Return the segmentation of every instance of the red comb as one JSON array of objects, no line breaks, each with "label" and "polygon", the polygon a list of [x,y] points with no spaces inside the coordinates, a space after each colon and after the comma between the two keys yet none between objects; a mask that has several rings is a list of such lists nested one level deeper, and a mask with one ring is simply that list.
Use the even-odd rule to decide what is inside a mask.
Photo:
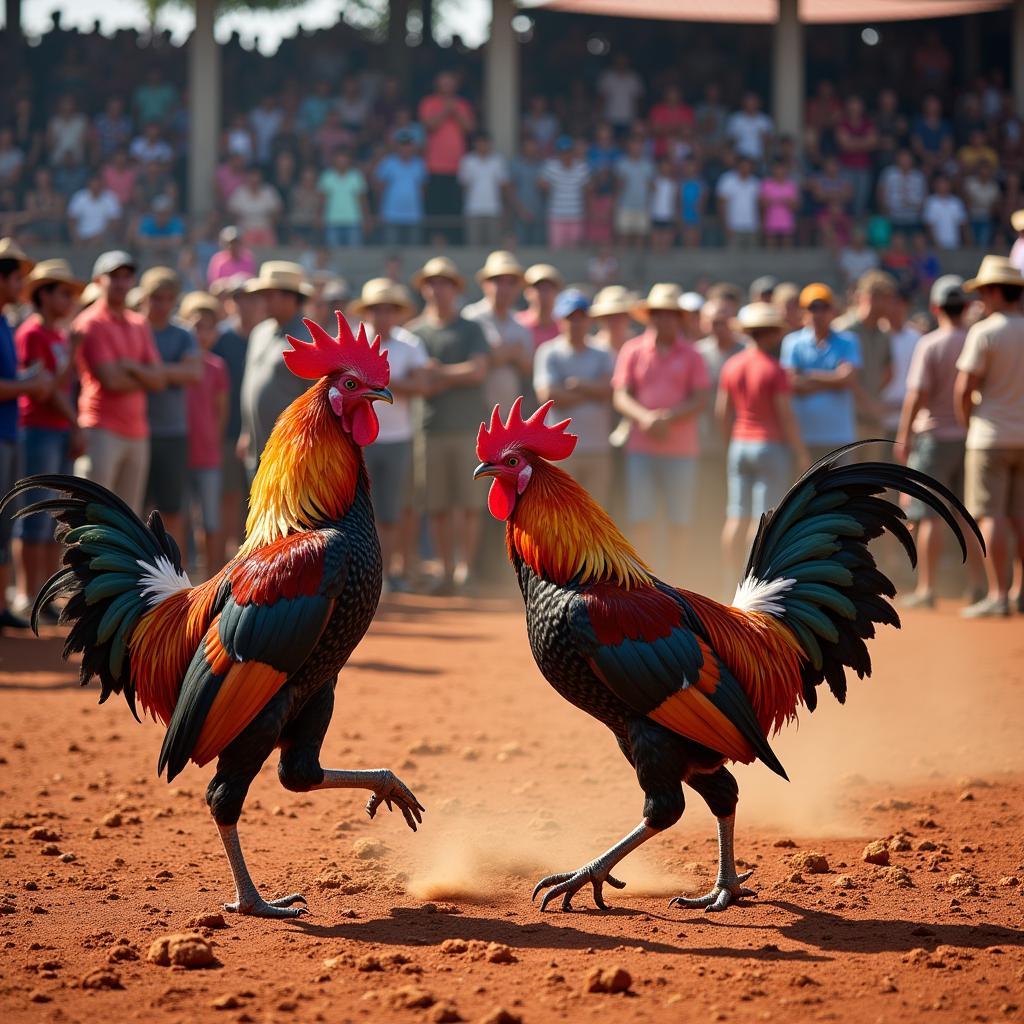
[{"label": "red comb", "polygon": [[381,352],[379,335],[370,344],[364,324],[360,323],[358,333],[354,335],[342,312],[337,310],[338,336],[333,338],[319,324],[307,318],[303,321],[313,341],[306,342],[287,336],[293,350],[284,351],[284,360],[289,369],[300,378],[314,380],[345,370],[356,372],[369,386],[386,387],[390,378],[390,369],[386,352]]},{"label": "red comb", "polygon": [[506,421],[502,423],[499,407],[495,406],[491,416],[490,424],[481,423],[477,441],[477,456],[483,462],[497,462],[507,448],[514,445],[528,450],[550,461],[558,461],[567,458],[573,451],[578,440],[576,436],[564,432],[572,420],[568,419],[549,427],[544,422],[547,413],[553,405],[552,401],[546,402],[526,420],[522,419],[521,410],[523,397],[516,397]]}]

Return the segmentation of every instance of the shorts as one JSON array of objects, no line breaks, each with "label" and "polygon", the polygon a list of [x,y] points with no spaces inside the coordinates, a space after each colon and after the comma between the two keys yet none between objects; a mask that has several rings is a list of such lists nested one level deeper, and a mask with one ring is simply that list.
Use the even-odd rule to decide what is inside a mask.
[{"label": "shorts", "polygon": [[385,526],[397,524],[405,510],[409,507],[411,490],[412,450],[412,440],[407,441],[376,442],[362,450],[370,482],[372,500],[376,519]]},{"label": "shorts", "polygon": [[557,218],[551,217],[548,222],[548,237],[549,245],[553,248],[560,249],[578,246],[584,241],[584,219],[577,219]]},{"label": "shorts", "polygon": [[672,231],[675,227],[675,222],[672,220],[664,220],[653,218],[652,217],[651,224],[652,229],[659,231]]},{"label": "shorts", "polygon": [[[0,441],[0,493],[5,494],[12,489],[19,477],[19,453],[17,441]],[[0,565],[8,565],[11,560],[11,540],[14,508],[9,505],[0,514]]]},{"label": "shorts", "polygon": [[[43,427],[26,426],[22,434],[22,455],[24,475],[67,473],[71,472],[70,447],[70,431]],[[54,541],[55,522],[50,514],[43,512],[19,519],[14,523],[14,535],[27,543],[45,544]],[[55,495],[52,491],[40,490],[28,492],[24,497],[26,505]]]},{"label": "shorts", "polygon": [[199,506],[202,528],[205,533],[210,534],[218,532],[221,528],[222,469],[218,468],[194,468],[189,471],[189,496],[191,501]]},{"label": "shorts", "polygon": [[[964,478],[964,458],[965,452],[963,440],[940,440],[930,433],[922,433],[914,437],[908,461],[908,467],[927,474],[946,486],[959,497],[963,498]],[[915,522],[928,518],[938,518],[938,513],[918,499],[913,498],[907,507],[908,520]]]},{"label": "shorts", "polygon": [[422,457],[417,458],[418,485],[423,493],[427,514],[436,514],[454,509],[475,510],[482,508],[488,488],[472,478],[472,472],[475,461],[475,436],[471,434],[435,434],[427,433],[422,436]]},{"label": "shorts", "polygon": [[84,430],[84,453],[75,461],[74,474],[97,483],[121,497],[138,515],[142,516],[150,458],[150,442],[148,437],[126,437],[100,427],[89,427]]},{"label": "shorts", "polygon": [[965,480],[966,504],[969,510],[976,518],[987,517],[1009,517],[1024,520],[1024,447],[1012,448],[968,449],[965,456]]},{"label": "shorts", "polygon": [[697,459],[685,456],[664,456],[645,453],[627,452],[626,461],[627,501],[627,520],[632,524],[651,522],[655,519],[661,506],[670,525],[678,527],[688,526],[692,522],[696,488]]},{"label": "shorts", "polygon": [[779,442],[744,440],[732,440],[729,446],[727,459],[728,491],[726,514],[731,519],[759,519],[766,512],[779,504],[793,479],[793,459],[788,446]]},{"label": "shorts", "polygon": [[169,437],[159,436],[150,438],[150,458],[147,491],[147,500],[161,513],[178,516],[183,511],[189,479],[188,460],[188,436]]},{"label": "shorts", "polygon": [[615,221],[616,231],[620,234],[646,234],[650,231],[651,223],[651,218],[648,210],[620,209],[616,210]]},{"label": "shorts", "polygon": [[225,439],[222,448],[221,471],[221,488],[223,494],[238,494],[247,495],[249,490],[249,480],[244,463],[237,457],[236,448],[237,439]]}]

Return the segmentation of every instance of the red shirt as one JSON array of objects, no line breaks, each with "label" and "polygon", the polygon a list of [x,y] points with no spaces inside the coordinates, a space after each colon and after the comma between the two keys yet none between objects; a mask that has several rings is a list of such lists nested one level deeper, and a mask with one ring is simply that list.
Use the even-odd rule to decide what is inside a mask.
[{"label": "red shirt", "polygon": [[789,376],[776,359],[754,346],[750,347],[726,360],[720,375],[719,386],[731,399],[735,415],[731,437],[737,440],[779,442],[784,440],[775,405],[777,395],[791,392]]},{"label": "red shirt", "polygon": [[538,315],[532,310],[528,309],[515,314],[515,320],[520,324],[530,330],[533,336],[533,344],[535,350],[543,343],[559,336],[561,332],[557,322],[553,321],[547,325],[540,325]]},{"label": "red shirt", "polygon": [[85,310],[74,321],[73,330],[83,335],[77,354],[77,364],[81,381],[79,400],[79,422],[82,427],[104,429],[126,438],[139,439],[148,437],[147,394],[143,389],[121,392],[105,390],[93,370],[106,363],[127,359],[144,364],[158,364],[160,360],[150,326],[145,318],[129,309],[118,315],[107,308],[105,301],[101,299]]},{"label": "red shirt", "polygon": [[[44,326],[38,314],[34,314],[21,324],[15,333],[15,343],[19,368],[23,369],[39,362],[50,374],[57,375],[63,372],[70,358],[70,350],[66,334],[61,331],[51,330]],[[49,401],[41,402],[23,394],[18,401],[21,425],[67,431],[71,425],[66,417]],[[64,388],[70,399],[71,383],[69,378]]]},{"label": "red shirt", "polygon": [[[625,344],[618,355],[612,381],[614,388],[627,390],[637,402],[651,410],[672,408],[688,400],[694,393],[711,387],[705,362],[692,344],[680,336],[669,350],[665,350],[656,345],[654,331],[649,329]],[[633,452],[675,457],[694,457],[699,454],[698,415],[693,415],[671,423],[663,435],[653,436],[635,427],[630,432],[626,450]]]},{"label": "red shirt", "polygon": [[211,352],[204,352],[202,357],[203,373],[201,380],[187,388],[187,398],[189,466],[193,469],[220,469],[223,440],[218,412],[221,402],[218,397],[227,393],[228,387],[228,373],[226,364],[222,358]]},{"label": "red shirt", "polygon": [[650,109],[649,117],[650,125],[655,131],[654,153],[656,157],[663,157],[668,151],[668,136],[679,129],[692,126],[694,122],[694,114],[691,108],[684,103],[670,104],[664,102],[655,105]]},{"label": "red shirt", "polygon": [[[465,153],[467,129],[463,125],[468,124],[471,131],[473,126],[472,108],[467,101],[459,97],[451,97],[450,101],[461,117],[457,117],[452,112],[433,128],[428,128],[424,153],[424,158],[428,171],[433,174],[456,175],[462,157]],[[419,105],[418,120],[424,124],[442,114],[449,99],[439,95],[431,95],[423,98]]]}]

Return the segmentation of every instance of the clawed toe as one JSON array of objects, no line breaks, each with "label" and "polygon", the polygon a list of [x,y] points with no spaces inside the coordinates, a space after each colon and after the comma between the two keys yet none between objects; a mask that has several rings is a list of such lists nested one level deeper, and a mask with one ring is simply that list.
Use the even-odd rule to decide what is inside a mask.
[{"label": "clawed toe", "polygon": [[[251,916],[275,919],[288,919],[300,917],[309,913],[304,895],[295,893],[290,895],[269,901],[258,898],[252,901],[239,901],[224,904],[224,909],[229,912],[247,916]],[[299,902],[302,906],[293,906]]]},{"label": "clawed toe", "polygon": [[539,881],[532,892],[531,901],[544,889],[548,889],[541,902],[540,909],[543,913],[550,902],[558,896],[562,896],[561,909],[566,912],[572,911],[571,899],[589,882],[592,886],[595,905],[601,910],[609,909],[603,898],[603,886],[605,882],[618,889],[625,888],[625,883],[608,874],[599,874],[595,868],[589,865],[574,872],[567,872],[550,875]]},{"label": "clawed toe", "polygon": [[738,877],[735,883],[728,885],[716,885],[712,891],[702,896],[693,898],[681,897],[675,897],[669,901],[669,907],[676,906],[688,909],[702,909],[706,912],[713,913],[724,911],[736,900],[756,896],[755,891],[738,884],[750,877],[753,871],[749,871]]},{"label": "clawed toe", "polygon": [[389,771],[387,777],[379,790],[375,791],[368,801],[366,807],[367,814],[372,820],[381,804],[385,804],[389,810],[394,810],[393,803],[400,809],[408,826],[415,832],[422,821],[422,814],[426,811],[407,786]]}]

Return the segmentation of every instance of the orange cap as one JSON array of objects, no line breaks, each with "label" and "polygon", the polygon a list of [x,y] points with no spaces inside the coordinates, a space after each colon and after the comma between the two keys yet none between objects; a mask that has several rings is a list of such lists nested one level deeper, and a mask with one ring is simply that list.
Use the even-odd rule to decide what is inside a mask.
[{"label": "orange cap", "polygon": [[817,301],[826,303],[831,306],[834,305],[834,296],[832,290],[826,285],[822,283],[812,283],[803,288],[799,297],[799,305],[803,308],[808,308],[812,303]]}]

